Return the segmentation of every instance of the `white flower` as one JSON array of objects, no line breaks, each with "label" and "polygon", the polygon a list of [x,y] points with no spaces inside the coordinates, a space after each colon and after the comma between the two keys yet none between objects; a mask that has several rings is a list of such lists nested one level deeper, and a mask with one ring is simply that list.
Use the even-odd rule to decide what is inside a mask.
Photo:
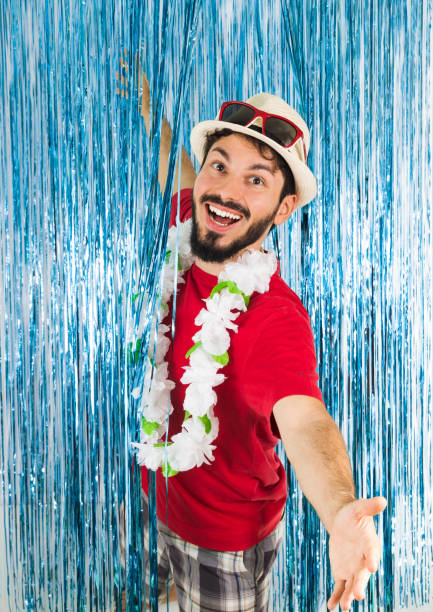
[{"label": "white flower", "polygon": [[167,241],[168,263],[169,264],[174,266],[176,259],[176,251],[177,249],[177,254],[180,265],[183,271],[189,269],[193,262],[193,256],[191,250],[190,239],[192,220],[189,219],[177,227],[173,226],[169,229]]},{"label": "white flower", "polygon": [[162,463],[164,455],[165,447],[155,447],[151,444],[140,444],[132,442],[131,445],[139,449],[138,453],[136,454],[136,458],[139,465],[145,465],[148,469],[155,470],[159,468]]},{"label": "white flower", "polygon": [[185,366],[185,372],[181,379],[182,384],[199,383],[209,384],[212,388],[220,384],[225,380],[225,376],[222,374],[218,374],[217,371],[221,366],[205,351],[199,346],[190,356],[190,366]]},{"label": "white flower", "polygon": [[[152,385],[156,382],[164,382],[169,379],[168,378],[168,363],[164,361],[163,362],[158,365],[158,366],[154,368],[154,374],[153,378]],[[170,389],[174,389],[174,385],[171,381],[167,381],[171,384],[169,384]]]},{"label": "white flower", "polygon": [[227,329],[231,329],[237,333],[238,326],[231,322],[239,316],[239,312],[232,312],[231,309],[245,310],[245,304],[242,296],[238,294],[232,294],[226,288],[223,291],[206,300],[207,309],[202,309],[197,316],[195,320],[195,325],[203,327],[194,337],[195,342],[201,340],[203,344],[203,348],[212,355],[220,355],[226,352],[230,344],[230,338]]},{"label": "white flower", "polygon": [[161,300],[162,304],[167,305],[170,299],[173,292],[174,283],[175,275],[174,267],[169,265],[163,265],[163,283],[161,293]]},{"label": "white flower", "polygon": [[199,463],[201,458],[200,445],[197,449],[195,443],[191,443],[188,436],[184,436],[180,433],[173,436],[173,444],[167,447],[168,462],[172,468],[177,471],[186,471],[198,466],[204,462]]},{"label": "white flower", "polygon": [[230,336],[223,323],[217,319],[212,320],[214,321],[208,321],[202,325],[202,329],[194,336],[201,340],[205,351],[212,355],[220,355],[226,352],[230,345]]},{"label": "white flower", "polygon": [[187,269],[192,266],[193,260],[193,256],[191,251],[190,236],[191,234],[192,220],[190,219],[180,225],[179,232],[179,238],[178,242],[179,246],[179,258],[182,269]]},{"label": "white flower", "polygon": [[156,395],[151,398],[157,400],[153,403],[149,403],[143,412],[143,415],[148,421],[155,422],[162,424],[166,421],[167,415],[171,415],[173,411],[173,407],[170,401],[169,395],[163,392]]},{"label": "white flower", "polygon": [[[155,363],[159,366],[163,361],[170,345],[172,341],[168,337],[164,335],[170,328],[165,325],[161,325],[158,332],[158,336],[155,354]],[[162,331],[161,332],[161,328],[167,328]]]},{"label": "white flower", "polygon": [[216,447],[210,443],[213,441],[205,433],[203,425],[200,421],[195,421],[189,418],[184,424],[182,432],[173,436],[172,441],[174,443],[167,448],[168,461],[173,469],[180,471],[185,471],[195,467],[199,467],[204,463],[208,464],[214,459],[213,452]]},{"label": "white flower", "polygon": [[[231,322],[239,316],[239,312],[232,312],[236,310],[246,311],[246,306],[243,296],[238,293],[231,293],[228,288],[224,288],[219,292],[213,295],[213,297],[206,300],[206,304],[207,310],[205,309],[200,312],[195,321],[197,326],[202,323],[196,322],[205,311],[208,315],[216,315],[223,321],[227,328],[237,331],[237,326]],[[208,320],[205,317],[204,320]]]},{"label": "white flower", "polygon": [[141,426],[140,431],[140,444],[154,444],[159,443],[161,438],[165,432],[165,425],[161,425],[156,429],[148,436]]},{"label": "white flower", "polygon": [[166,333],[170,331],[171,328],[167,325],[166,324],[160,323],[158,327],[158,342],[161,336],[162,338]]},{"label": "white flower", "polygon": [[251,250],[246,252],[235,262],[229,262],[225,265],[218,278],[219,282],[230,280],[236,283],[239,289],[247,295],[251,295],[255,291],[262,293],[269,289],[269,282],[271,277],[277,268],[277,261],[274,253],[263,253],[258,250]]},{"label": "white flower", "polygon": [[167,414],[171,414],[173,410],[170,399],[170,390],[174,388],[174,383],[168,379],[164,381],[153,381],[152,388],[147,396],[143,395],[142,401],[141,412],[148,421],[162,423],[167,417]]},{"label": "white flower", "polygon": [[144,389],[147,394],[149,390],[151,385],[152,374],[153,368],[152,364],[148,359],[146,366],[145,374],[143,384],[143,389]]},{"label": "white flower", "polygon": [[173,253],[176,247],[177,238],[177,234],[178,228],[175,226],[171,226],[168,231],[167,242],[167,248],[166,246],[167,251],[170,251],[170,258],[173,257]]},{"label": "white flower", "polygon": [[207,435],[210,441],[214,441],[217,437],[219,432],[219,422],[218,418],[214,416],[213,408],[212,407],[207,415],[209,419],[211,424],[211,430]]},{"label": "white flower", "polygon": [[[203,369],[203,370],[211,372],[220,368],[222,366],[213,359],[212,355],[207,352],[200,346],[192,352],[189,358],[190,366],[195,369],[199,370]],[[193,336],[193,341],[196,341],[197,334]]]},{"label": "white flower", "polygon": [[192,383],[186,389],[184,405],[184,410],[195,416],[204,416],[208,411],[217,401],[217,395],[210,384]]}]

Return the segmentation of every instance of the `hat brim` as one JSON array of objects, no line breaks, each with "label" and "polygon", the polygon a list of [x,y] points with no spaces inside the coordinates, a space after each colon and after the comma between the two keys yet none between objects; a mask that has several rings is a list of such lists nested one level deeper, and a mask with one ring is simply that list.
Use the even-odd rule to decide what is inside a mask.
[{"label": "hat brim", "polygon": [[314,176],[306,164],[301,161],[295,153],[291,153],[288,149],[283,148],[270,138],[247,127],[228,122],[216,120],[208,120],[195,125],[191,132],[190,139],[192,150],[201,164],[203,163],[204,148],[207,135],[218,129],[222,129],[227,128],[235,132],[241,133],[255,138],[263,142],[278,153],[283,158],[290,168],[294,176],[297,199],[296,208],[302,207],[314,199],[317,193],[317,183]]}]

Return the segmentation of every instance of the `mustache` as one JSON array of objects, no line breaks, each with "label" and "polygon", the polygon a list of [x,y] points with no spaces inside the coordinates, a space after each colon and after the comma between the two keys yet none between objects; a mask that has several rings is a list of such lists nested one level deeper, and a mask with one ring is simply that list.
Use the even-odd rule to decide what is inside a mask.
[{"label": "mustache", "polygon": [[250,217],[250,212],[238,203],[231,200],[223,201],[221,197],[215,194],[206,194],[200,197],[200,203],[203,204],[206,202],[210,202],[224,207],[230,210],[241,214],[248,220]]}]

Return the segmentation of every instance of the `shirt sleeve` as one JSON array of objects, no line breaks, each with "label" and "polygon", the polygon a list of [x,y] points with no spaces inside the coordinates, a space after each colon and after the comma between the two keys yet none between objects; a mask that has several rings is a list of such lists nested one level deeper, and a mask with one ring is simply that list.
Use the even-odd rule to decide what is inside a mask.
[{"label": "shirt sleeve", "polygon": [[276,436],[280,437],[272,412],[275,403],[286,396],[295,395],[304,395],[312,397],[324,402],[318,383],[317,363],[313,335],[308,314],[301,304],[299,307],[291,306],[278,308],[271,314],[265,317],[256,341],[250,353],[246,367],[248,382],[248,391],[252,401],[257,406],[257,398],[260,398],[260,409],[263,414],[271,418],[272,428]]},{"label": "shirt sleeve", "polygon": [[171,203],[171,212],[170,216],[169,227],[175,226],[176,224],[177,210],[179,205],[179,213],[180,221],[183,222],[190,218],[192,214],[192,189],[184,189],[179,192],[173,195]]}]

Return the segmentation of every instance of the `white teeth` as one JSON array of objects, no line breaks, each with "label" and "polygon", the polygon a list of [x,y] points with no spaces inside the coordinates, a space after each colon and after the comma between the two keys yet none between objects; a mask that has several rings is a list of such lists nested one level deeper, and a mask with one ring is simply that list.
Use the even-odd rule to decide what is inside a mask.
[{"label": "white teeth", "polygon": [[235,215],[226,211],[223,211],[216,208],[210,205],[209,206],[209,210],[215,214],[220,216],[223,217],[227,217],[235,220],[239,220],[242,216]]}]

